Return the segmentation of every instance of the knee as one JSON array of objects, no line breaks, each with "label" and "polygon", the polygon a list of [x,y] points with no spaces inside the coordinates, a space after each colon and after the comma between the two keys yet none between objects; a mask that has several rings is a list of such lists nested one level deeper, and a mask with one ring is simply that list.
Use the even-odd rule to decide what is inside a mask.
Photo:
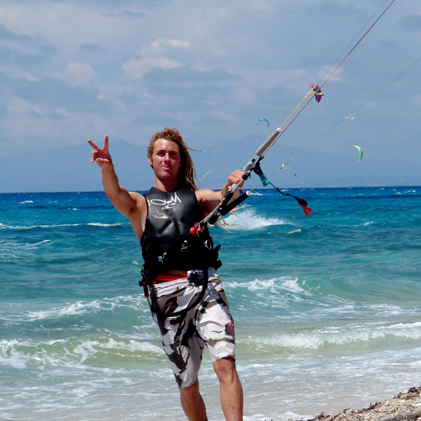
[{"label": "knee", "polygon": [[232,383],[237,377],[236,367],[234,359],[231,357],[225,357],[217,361],[213,364],[215,372],[220,382],[225,382]]},{"label": "knee", "polygon": [[186,401],[190,404],[195,404],[200,395],[199,390],[199,384],[197,380],[193,385],[183,388],[179,388],[181,397],[182,400]]}]

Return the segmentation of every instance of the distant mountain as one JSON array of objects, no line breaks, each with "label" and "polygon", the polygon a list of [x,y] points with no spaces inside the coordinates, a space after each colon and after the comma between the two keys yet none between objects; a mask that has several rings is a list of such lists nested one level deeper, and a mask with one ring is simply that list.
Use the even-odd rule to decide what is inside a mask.
[{"label": "distant mountain", "polygon": [[[0,158],[0,192],[40,192],[63,191],[98,191],[102,189],[100,168],[95,164],[90,164],[90,156],[91,148],[88,143],[59,149],[27,153]],[[119,171],[120,181],[122,185],[126,184],[129,189],[138,189],[142,171],[146,173],[145,169],[151,168],[144,165],[146,150],[121,140],[113,143],[110,147],[114,162]]]},{"label": "distant mountain", "polygon": [[[275,145],[262,162],[262,169],[268,176],[293,157],[298,157],[286,166],[297,174],[297,178],[290,172],[281,170],[271,180],[278,186],[284,188],[376,186],[405,185],[421,185],[421,169],[419,165],[402,161],[364,158],[356,163],[353,155],[352,159],[328,153],[319,153],[308,150],[303,153],[300,149]],[[31,152],[0,158],[0,192],[98,191],[102,189],[100,170],[95,164],[90,164],[90,147],[87,143],[54,150]],[[192,152],[199,179],[209,171],[209,173],[200,184],[200,188],[220,188],[233,170],[242,168],[265,139],[259,136],[250,136],[236,141],[222,141],[208,148],[205,153]],[[124,140],[112,142],[110,149],[119,179],[120,183],[130,190],[146,190],[152,185],[152,171],[146,160],[146,148],[133,145]],[[258,177],[254,174],[245,187],[260,187]]]}]

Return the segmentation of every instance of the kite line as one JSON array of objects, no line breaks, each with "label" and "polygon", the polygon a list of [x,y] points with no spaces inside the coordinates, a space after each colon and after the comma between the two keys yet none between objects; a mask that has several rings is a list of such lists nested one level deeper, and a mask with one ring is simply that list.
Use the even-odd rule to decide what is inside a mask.
[{"label": "kite line", "polygon": [[[319,103],[323,95],[321,89],[337,71],[382,17],[396,0],[392,0],[389,4],[337,66],[330,74],[321,85],[317,84],[310,84],[310,90],[287,118],[256,151],[254,157],[242,168],[243,176],[241,181],[232,185],[217,207],[201,221],[196,223],[189,231],[194,236],[200,235],[208,224],[212,225],[216,223],[219,217],[225,215],[241,203],[250,196],[250,192],[246,192],[233,200],[235,192],[239,189],[240,184],[247,180],[253,171],[257,174],[261,180],[264,187],[270,184],[277,189],[280,193],[284,194],[269,181],[262,171],[260,166],[260,162],[275,143],[302,112],[314,97]],[[302,207],[306,216],[310,215],[311,209],[307,207],[307,202],[294,196]],[[280,169],[287,169],[284,164]],[[281,128],[286,124],[285,128]]]},{"label": "kite line", "polygon": [[294,157],[281,166],[278,170],[273,173],[269,178],[276,174],[279,170],[283,169],[287,169],[286,166],[307,150],[307,149],[313,145],[329,133],[338,126],[345,120],[353,119],[352,115],[353,115],[361,108],[379,94],[392,84],[412,68],[421,61],[421,57],[417,60],[398,75],[385,85],[356,108],[346,116],[340,120],[329,129],[302,150]]},{"label": "kite line", "polygon": [[[321,89],[337,71],[348,58],[357,47],[367,35],[383,16],[396,0],[392,0],[386,8],[367,30],[353,47],[337,66],[324,81],[324,82],[320,84],[311,84],[310,87],[312,90],[308,92],[305,96],[293,111],[277,130],[278,132],[276,137],[274,132],[270,138],[272,143],[266,151],[265,153],[269,150],[272,145],[280,138],[287,129],[295,120],[301,113],[315,96],[318,103],[320,102],[322,94]],[[296,111],[295,115],[292,119],[285,127],[282,131],[283,125],[293,116]],[[301,104],[307,99],[309,95],[311,95],[305,104],[297,111]],[[270,141],[268,139],[266,142]]]}]

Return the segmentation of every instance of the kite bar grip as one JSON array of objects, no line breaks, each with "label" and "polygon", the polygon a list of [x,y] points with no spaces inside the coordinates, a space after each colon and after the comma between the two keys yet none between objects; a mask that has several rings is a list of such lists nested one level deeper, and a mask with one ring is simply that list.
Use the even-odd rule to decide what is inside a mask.
[{"label": "kite bar grip", "polygon": [[270,182],[265,175],[261,169],[260,165],[260,161],[258,161],[255,166],[253,170],[259,177],[261,181],[263,186],[265,187],[270,184]]},{"label": "kite bar grip", "polygon": [[240,204],[241,203],[250,196],[250,193],[248,191],[246,192],[234,200],[223,208],[221,212],[221,215],[225,215]]},{"label": "kite bar grip", "polygon": [[279,136],[282,130],[279,128],[274,131],[274,132],[256,151],[256,155],[260,157],[264,155],[269,149],[273,144]]},{"label": "kite bar grip", "polygon": [[270,184],[269,180],[268,180],[263,172],[262,172],[259,174],[258,175],[261,181],[263,186],[265,187]]},{"label": "kite bar grip", "polygon": [[220,214],[221,214],[222,209],[227,205],[233,196],[234,193],[233,188],[234,184],[228,192],[224,197],[218,206],[214,211],[217,211],[214,213],[207,216],[211,216],[206,220],[210,225],[214,225],[218,219]]}]

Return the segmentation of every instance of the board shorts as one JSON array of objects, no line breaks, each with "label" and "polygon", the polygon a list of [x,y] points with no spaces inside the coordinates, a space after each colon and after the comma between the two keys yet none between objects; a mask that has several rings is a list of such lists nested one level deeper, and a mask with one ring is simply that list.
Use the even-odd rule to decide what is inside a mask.
[{"label": "board shorts", "polygon": [[[190,310],[179,315],[169,316],[152,312],[153,318],[158,325],[164,350],[168,358],[177,383],[181,389],[192,385],[197,381],[205,344],[209,351],[212,363],[222,358],[229,357],[235,358],[235,346],[234,323],[230,313],[224,289],[220,278],[211,267],[208,271],[209,278],[206,292],[201,302]],[[202,290],[202,286],[192,282],[187,276],[173,281],[158,283],[152,286],[150,294],[153,306],[158,308],[162,311],[174,313],[186,308],[194,302]]]}]

